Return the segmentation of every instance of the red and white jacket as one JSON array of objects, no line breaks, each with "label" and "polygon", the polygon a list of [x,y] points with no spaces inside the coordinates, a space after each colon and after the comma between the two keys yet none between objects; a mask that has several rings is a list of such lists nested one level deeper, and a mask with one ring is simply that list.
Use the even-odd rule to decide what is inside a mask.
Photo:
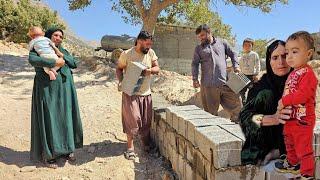
[{"label": "red and white jacket", "polygon": [[312,69],[309,65],[305,65],[305,66],[299,69],[292,71],[288,77],[286,82],[284,91],[282,99],[283,106],[293,106],[293,111],[291,115],[292,120],[297,120],[301,122],[299,123],[313,125],[315,122],[315,100],[316,92],[318,81],[315,74]]}]

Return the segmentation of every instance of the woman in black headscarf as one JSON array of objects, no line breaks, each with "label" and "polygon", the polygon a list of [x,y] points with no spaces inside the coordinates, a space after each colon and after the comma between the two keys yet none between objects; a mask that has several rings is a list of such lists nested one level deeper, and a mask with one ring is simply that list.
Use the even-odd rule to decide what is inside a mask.
[{"label": "woman in black headscarf", "polygon": [[249,91],[247,103],[244,106],[239,115],[240,125],[246,138],[241,154],[242,164],[264,164],[273,159],[285,154],[285,148],[283,135],[282,131],[284,126],[281,123],[282,119],[289,119],[288,115],[291,112],[290,107],[280,112],[277,112],[277,101],[281,98],[284,88],[285,82],[291,70],[291,68],[286,64],[285,41],[277,40],[268,46],[266,54],[266,72],[258,82],[254,84],[253,88]]},{"label": "woman in black headscarf", "polygon": [[[61,52],[59,60],[55,60],[43,58],[38,55],[35,50],[31,50],[29,54],[29,63],[35,68],[36,74],[34,80],[32,99],[31,126],[31,149],[30,156],[31,160],[42,160],[51,168],[57,168],[56,159],[61,157],[65,157],[69,160],[75,160],[73,152],[74,152],[75,148],[81,148],[83,145],[83,138],[82,127],[79,110],[76,91],[74,84],[72,73],[70,69],[76,68],[76,59],[67,52],[61,45],[64,34],[62,30],[58,28],[52,28],[46,31],[45,36],[50,39]],[[57,72],[56,80],[51,81],[48,75],[44,72],[43,67],[51,68],[55,66],[61,67]]]}]

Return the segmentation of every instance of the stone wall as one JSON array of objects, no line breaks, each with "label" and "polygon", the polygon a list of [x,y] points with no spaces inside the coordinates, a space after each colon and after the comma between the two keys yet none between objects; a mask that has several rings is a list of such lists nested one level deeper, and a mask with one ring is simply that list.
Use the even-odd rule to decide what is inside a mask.
[{"label": "stone wall", "polygon": [[154,43],[153,48],[158,56],[159,58],[159,64],[162,69],[169,70],[177,72],[181,74],[191,74],[191,63],[194,51],[195,48],[198,42],[195,33],[195,28],[191,27],[187,27],[171,25],[158,24],[155,29],[154,36]]},{"label": "stone wall", "polygon": [[320,59],[320,32],[312,34],[314,39],[315,47],[315,53],[313,57],[313,59]]},{"label": "stone wall", "polygon": [[[242,133],[240,126],[229,121],[230,120],[215,116],[208,113],[193,105],[186,106],[172,106],[165,108],[154,108],[154,117],[152,123],[152,137],[156,143],[160,152],[165,158],[171,162],[173,170],[177,173],[179,179],[198,179],[237,180],[242,179],[244,180],[285,179],[283,175],[271,173],[267,173],[259,167],[253,166],[241,166],[240,152],[245,139]],[[319,144],[320,140],[320,123],[315,130],[315,144]],[[317,157],[317,178],[320,178],[320,161]],[[320,157],[320,150],[319,146],[315,146],[315,156]]]}]

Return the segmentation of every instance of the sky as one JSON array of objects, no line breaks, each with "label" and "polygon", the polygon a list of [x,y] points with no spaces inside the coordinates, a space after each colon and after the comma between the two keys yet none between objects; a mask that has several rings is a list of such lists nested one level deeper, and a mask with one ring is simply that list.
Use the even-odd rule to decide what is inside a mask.
[{"label": "sky", "polygon": [[[292,33],[299,30],[305,30],[311,32],[320,32],[320,0],[289,0],[289,5],[278,4],[274,5],[272,11],[269,13],[264,13],[257,9],[243,7],[239,8],[232,5],[226,5],[219,0],[215,0],[216,4],[211,8],[215,11],[222,17],[222,21],[232,27],[232,34],[236,35],[237,44],[241,44],[243,40],[247,37],[255,39],[269,39],[274,38],[281,39],[285,39]],[[82,10],[72,11],[68,10],[67,0],[59,0],[59,4],[57,0],[42,0],[46,3],[54,10],[58,11],[59,15],[67,22],[73,32],[82,38],[88,40],[94,40],[100,42],[101,37],[106,34],[111,35],[118,35],[127,34],[132,36],[136,36],[140,30],[142,26],[134,26],[130,24],[126,24],[122,19],[120,14],[111,10],[112,3],[108,0],[92,0],[92,5]]]}]

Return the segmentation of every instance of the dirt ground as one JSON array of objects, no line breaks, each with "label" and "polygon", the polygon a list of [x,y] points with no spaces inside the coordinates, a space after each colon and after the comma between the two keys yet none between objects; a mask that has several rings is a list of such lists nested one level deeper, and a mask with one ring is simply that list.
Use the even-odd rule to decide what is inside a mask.
[{"label": "dirt ground", "polygon": [[30,124],[31,98],[34,74],[34,69],[27,63],[27,55],[28,51],[17,45],[11,44],[4,45],[0,43],[0,179],[81,179],[161,179],[168,176],[168,164],[163,161],[163,159],[156,154],[150,155],[144,154],[139,147],[139,143],[135,146],[139,157],[134,161],[129,161],[124,158],[123,153],[126,149],[125,136],[122,132],[122,128],[120,115],[121,95],[117,90],[117,88],[112,71],[109,74],[101,71],[91,72],[87,64],[81,63],[79,68],[74,74],[81,114],[84,132],[84,148],[76,151],[77,161],[73,164],[60,160],[58,169],[51,169],[43,167],[39,164],[32,163],[29,159],[30,135]]}]

